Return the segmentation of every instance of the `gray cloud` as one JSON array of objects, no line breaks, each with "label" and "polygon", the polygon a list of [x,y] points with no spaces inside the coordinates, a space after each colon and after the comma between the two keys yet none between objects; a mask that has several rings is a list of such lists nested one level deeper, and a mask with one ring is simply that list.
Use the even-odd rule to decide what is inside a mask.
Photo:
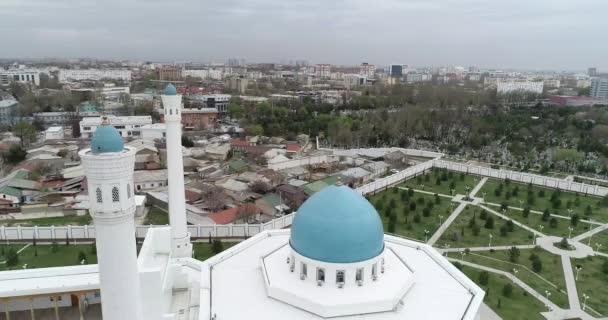
[{"label": "gray cloud", "polygon": [[0,5],[0,57],[70,57],[127,58],[167,61],[223,61],[229,57],[245,58],[250,61],[273,61],[303,59],[318,63],[353,64],[366,61],[377,64],[401,63],[419,66],[448,64],[532,68],[577,69],[593,66],[608,69],[607,55],[608,2],[603,0],[375,0],[157,0],[1,0]]}]

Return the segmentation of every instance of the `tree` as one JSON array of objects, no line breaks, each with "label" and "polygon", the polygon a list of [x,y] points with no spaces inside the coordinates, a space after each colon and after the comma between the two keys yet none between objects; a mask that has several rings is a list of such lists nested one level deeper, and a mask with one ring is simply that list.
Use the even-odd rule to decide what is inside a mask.
[{"label": "tree", "polygon": [[483,271],[479,273],[478,280],[479,284],[483,286],[487,286],[489,282],[489,278],[490,276],[488,272],[487,271]]},{"label": "tree", "polygon": [[223,251],[223,244],[221,240],[216,238],[216,239],[213,240],[212,247],[212,252],[215,254],[217,254]]},{"label": "tree", "polygon": [[492,216],[488,216],[486,220],[485,221],[484,227],[487,229],[493,229],[494,227],[494,218]]},{"label": "tree", "polygon": [[441,203],[441,199],[439,195],[438,195],[436,192],[434,196],[435,198],[435,204],[439,204]]},{"label": "tree", "polygon": [[506,283],[508,284],[505,284],[502,290],[502,294],[506,297],[512,297],[513,287],[511,283]]},{"label": "tree", "polygon": [[431,213],[431,209],[429,207],[425,207],[422,211],[423,212],[423,216],[425,217],[429,217]]},{"label": "tree", "polygon": [[488,214],[486,210],[482,210],[479,217],[482,220],[486,220],[488,218]]},{"label": "tree", "polygon": [[530,213],[530,207],[525,207],[522,213],[522,214],[524,218],[528,218]]},{"label": "tree", "polygon": [[541,220],[546,222],[550,220],[551,216],[551,215],[548,209],[545,209],[543,212],[542,218],[543,219]]},{"label": "tree", "polygon": [[532,260],[532,270],[537,273],[540,273],[542,270],[542,262],[539,258]]},{"label": "tree", "polygon": [[473,224],[472,230],[472,234],[475,236],[479,236],[480,232],[481,231],[479,226],[476,223],[474,226]]},{"label": "tree", "polygon": [[573,214],[570,219],[570,222],[573,227],[576,227],[577,226],[580,219],[578,214]]},{"label": "tree", "polygon": [[8,267],[12,267],[17,265],[19,262],[19,257],[17,253],[14,248],[10,247],[7,252],[6,255],[6,264]]},{"label": "tree", "polygon": [[552,217],[549,222],[549,226],[552,228],[557,228],[558,224],[558,220],[554,217]]},{"label": "tree", "polygon": [[604,259],[602,266],[602,271],[604,274],[608,274],[608,259]]},{"label": "tree", "polygon": [[590,205],[587,205],[586,209],[585,207],[585,211],[584,213],[586,217],[588,217],[592,215],[592,209]]},{"label": "tree", "polygon": [[505,225],[506,225],[508,233],[509,232],[513,232],[515,227],[513,220],[508,220]]},{"label": "tree", "polygon": [[27,146],[36,140],[37,132],[34,126],[27,122],[22,122],[17,123],[14,127],[13,130],[15,134],[21,141],[21,146]]},{"label": "tree", "polygon": [[517,262],[520,256],[520,250],[516,247],[511,247],[511,249],[509,251],[509,260],[514,263]]},{"label": "tree", "polygon": [[251,217],[255,217],[259,212],[259,210],[255,205],[250,203],[246,203],[238,208],[237,211],[236,216],[236,220],[248,222],[250,221]]},{"label": "tree", "polygon": [[182,146],[189,148],[194,147],[194,143],[189,137],[182,135],[181,140]]},{"label": "tree", "polygon": [[59,251],[59,247],[57,243],[56,242],[52,242],[51,247],[51,252],[53,253],[57,253]]},{"label": "tree", "polygon": [[415,211],[417,206],[415,202],[413,200],[411,203],[410,201],[409,207],[410,211]]},{"label": "tree", "polygon": [[87,256],[85,252],[81,250],[78,254],[78,258],[77,262],[80,263],[82,263],[84,260],[84,264],[87,264]]},{"label": "tree", "polygon": [[508,203],[506,202],[502,202],[501,205],[501,210],[507,210],[508,208]]},{"label": "tree", "polygon": [[12,145],[9,149],[7,153],[3,155],[4,160],[9,164],[16,164],[26,159],[27,153],[21,146],[17,145]]},{"label": "tree", "polygon": [[421,221],[421,216],[419,214],[415,214],[417,215],[414,215],[413,220],[414,223],[420,223]]},{"label": "tree", "polygon": [[506,226],[507,225],[503,225],[503,227],[502,225],[500,229],[499,232],[500,230],[500,235],[504,237],[507,236],[508,232],[508,230]]},{"label": "tree", "polygon": [[234,101],[231,101],[228,106],[227,110],[230,117],[239,119],[242,118],[243,114],[243,109],[239,104]]},{"label": "tree", "polygon": [[391,233],[395,233],[396,227],[396,216],[394,213],[389,216],[388,227],[388,232]]},{"label": "tree", "polygon": [[568,241],[566,237],[565,237],[560,241],[559,246],[563,249],[569,249],[569,245]]}]

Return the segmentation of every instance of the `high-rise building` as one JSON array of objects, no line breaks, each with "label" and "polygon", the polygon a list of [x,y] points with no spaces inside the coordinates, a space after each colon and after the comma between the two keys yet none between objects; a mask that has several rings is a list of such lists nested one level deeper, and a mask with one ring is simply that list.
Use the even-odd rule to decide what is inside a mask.
[{"label": "high-rise building", "polygon": [[360,65],[360,67],[359,74],[362,75],[366,76],[368,78],[374,78],[376,68],[375,65],[369,64],[365,62]]},{"label": "high-rise building", "polygon": [[174,81],[181,80],[183,75],[182,74],[183,69],[179,66],[168,65],[164,65],[159,67],[157,72],[159,81],[160,80],[169,81]]},{"label": "high-rise building", "polygon": [[389,66],[389,75],[392,77],[398,78],[403,77],[403,65],[398,65],[394,64]]},{"label": "high-rise building", "polygon": [[12,82],[29,83],[33,84],[37,86],[40,84],[40,79],[39,77],[40,71],[36,70],[22,69],[0,70],[0,85],[7,86]]},{"label": "high-rise building", "polygon": [[329,78],[331,73],[331,65],[329,64],[317,64],[315,68],[315,72],[318,77],[325,78]]},{"label": "high-rise building", "polygon": [[591,95],[592,97],[603,98],[608,98],[608,78],[603,77],[600,77],[592,79],[591,88]]},{"label": "high-rise building", "polygon": [[590,76],[596,76],[597,74],[597,68],[593,67],[592,68],[588,68],[588,70],[587,74]]},{"label": "high-rise building", "polygon": [[544,84],[542,81],[527,81],[523,80],[519,81],[511,80],[513,81],[497,81],[497,94],[505,94],[513,92],[524,92],[540,94],[543,92]]}]

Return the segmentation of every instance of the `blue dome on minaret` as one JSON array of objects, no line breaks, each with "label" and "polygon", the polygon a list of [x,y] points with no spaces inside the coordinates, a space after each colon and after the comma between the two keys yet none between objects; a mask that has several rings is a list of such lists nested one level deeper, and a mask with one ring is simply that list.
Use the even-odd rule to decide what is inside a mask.
[{"label": "blue dome on minaret", "polygon": [[177,91],[175,86],[173,84],[169,84],[163,91],[163,95],[177,95]]},{"label": "blue dome on minaret", "polygon": [[378,256],[384,250],[384,234],[382,222],[375,208],[362,196],[348,186],[335,185],[327,187],[314,195],[304,203],[297,212],[291,227],[291,233],[290,244],[293,250],[304,256],[314,260],[331,263],[349,263],[365,261]]},{"label": "blue dome on minaret", "polygon": [[122,137],[116,128],[109,124],[107,117],[104,117],[102,123],[97,127],[95,132],[91,141],[91,151],[94,153],[119,152],[123,150],[124,146],[124,142]]}]

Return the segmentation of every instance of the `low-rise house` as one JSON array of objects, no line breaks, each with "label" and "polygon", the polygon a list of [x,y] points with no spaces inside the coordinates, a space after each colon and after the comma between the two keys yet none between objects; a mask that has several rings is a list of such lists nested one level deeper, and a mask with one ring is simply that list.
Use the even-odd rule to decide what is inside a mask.
[{"label": "low-rise house", "polygon": [[233,159],[227,163],[228,167],[230,173],[241,173],[247,170],[248,168],[248,164],[244,161],[240,159]]},{"label": "low-rise house", "polygon": [[280,216],[284,214],[291,209],[289,207],[281,198],[279,194],[273,193],[268,193],[263,196],[255,201],[256,206],[267,216],[272,217]]},{"label": "low-rise house", "polygon": [[223,161],[227,159],[231,149],[231,146],[227,144],[212,144],[205,147],[205,156],[210,159],[214,160]]},{"label": "low-rise house", "polygon": [[387,163],[382,161],[379,161],[375,162],[371,162],[366,164],[362,166],[362,168],[372,173],[371,177],[376,177],[381,176],[385,174],[389,171],[390,167],[391,166]]},{"label": "low-rise house", "polygon": [[303,189],[299,187],[294,186],[290,184],[281,184],[276,189],[276,193],[278,193],[283,201],[285,203],[292,208],[297,208],[306,200],[307,196]]},{"label": "low-rise house", "polygon": [[217,212],[208,216],[217,224],[228,224],[240,222],[245,223],[249,223],[259,221],[261,220],[260,217],[261,210],[253,204],[244,204],[244,205]]},{"label": "low-rise house", "polygon": [[291,143],[286,145],[286,149],[287,153],[291,153],[296,154],[294,153],[299,153],[301,147],[299,144],[295,143]]},{"label": "low-rise house", "polygon": [[214,184],[224,189],[235,192],[244,192],[248,190],[249,188],[247,183],[244,183],[236,180],[232,178],[228,178],[217,182]]},{"label": "low-rise house", "polygon": [[59,140],[64,139],[64,130],[62,126],[52,126],[45,130],[44,134],[45,140]]},{"label": "low-rise house", "polygon": [[134,171],[134,178],[135,192],[141,192],[156,189],[160,187],[167,187],[168,183],[167,169],[161,170],[142,170]]},{"label": "low-rise house", "polygon": [[359,167],[354,167],[356,168],[351,168],[341,171],[340,174],[344,176],[352,178],[352,181],[357,184],[362,184],[368,181],[372,177],[372,173],[364,169]]}]

